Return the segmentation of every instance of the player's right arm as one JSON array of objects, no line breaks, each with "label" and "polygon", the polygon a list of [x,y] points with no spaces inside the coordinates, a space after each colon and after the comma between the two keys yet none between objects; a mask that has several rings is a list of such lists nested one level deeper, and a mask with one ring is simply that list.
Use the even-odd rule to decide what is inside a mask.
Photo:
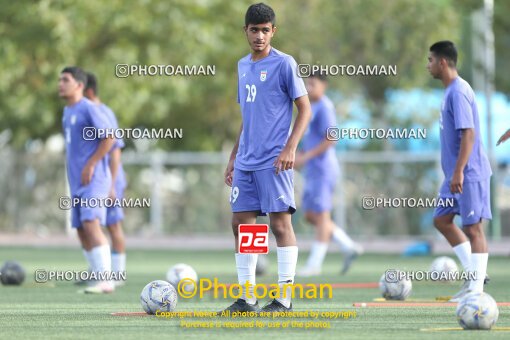
[{"label": "player's right arm", "polygon": [[235,144],[230,155],[229,161],[226,169],[224,173],[224,179],[225,183],[229,186],[232,186],[233,177],[234,165],[235,160],[238,150],[240,138],[243,129],[243,125],[241,122],[241,124],[237,139]]},{"label": "player's right arm", "polygon": [[326,136],[321,142],[321,143],[314,148],[306,152],[301,152],[296,155],[295,167],[298,168],[302,167],[302,166],[310,160],[314,158],[319,156],[327,151],[329,148],[334,146],[336,142],[331,140],[329,140]]},{"label": "player's right arm", "polygon": [[319,156],[335,145],[336,141],[330,139],[328,135],[328,129],[337,125],[336,120],[336,115],[334,111],[333,107],[327,107],[324,111],[320,110],[317,114],[317,122],[319,131],[323,131],[324,137],[322,141],[318,145],[311,149],[305,152],[300,152],[296,157],[296,168],[299,168],[312,159]]}]

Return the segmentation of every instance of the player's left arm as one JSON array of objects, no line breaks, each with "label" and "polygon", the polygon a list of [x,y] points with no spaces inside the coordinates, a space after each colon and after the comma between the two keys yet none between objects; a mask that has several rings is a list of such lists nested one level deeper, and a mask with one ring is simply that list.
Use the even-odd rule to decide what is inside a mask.
[{"label": "player's left arm", "polygon": [[110,155],[109,166],[112,178],[112,183],[110,193],[110,197],[115,199],[116,195],[115,188],[115,184],[119,169],[121,161],[121,149],[117,147],[110,152]]},{"label": "player's left arm", "polygon": [[[121,162],[121,158],[122,148],[126,147],[122,138],[116,139],[115,143],[110,152],[109,166],[111,174],[112,182],[109,196],[114,199],[116,196],[115,188],[115,184],[118,174]],[[111,123],[113,123],[113,127],[118,130],[118,122],[116,117],[112,110],[111,112]]]},{"label": "player's left arm", "polygon": [[467,164],[475,142],[475,128],[472,108],[466,94],[456,90],[452,95],[452,109],[454,117],[455,129],[461,131],[461,139],[459,152],[454,171],[450,184],[450,191],[453,193],[463,193],[464,171]]},{"label": "player's left arm", "polygon": [[[89,158],[82,171],[81,179],[82,185],[87,185],[91,182],[94,172],[96,164],[108,154],[116,143],[116,139],[112,136],[105,135],[101,140],[96,150],[93,155]],[[98,129],[106,129],[114,127],[111,124],[103,113],[99,111],[99,109],[92,105],[86,112],[87,118],[90,125],[88,125]]]},{"label": "player's left arm", "polygon": [[295,102],[298,112],[291,134],[288,139],[287,143],[274,163],[276,170],[277,175],[281,171],[292,169],[294,166],[296,150],[299,142],[303,135],[311,118],[311,106],[307,95],[303,95],[295,100]]},{"label": "player's left arm", "polygon": [[115,139],[112,137],[107,137],[102,139],[98,146],[95,153],[91,156],[84,167],[82,171],[82,185],[87,185],[91,182],[96,164],[110,151],[112,147],[115,143]]},{"label": "player's left arm", "polygon": [[475,141],[475,130],[472,128],[462,130],[461,144],[460,145],[459,155],[457,159],[456,166],[451,180],[450,187],[452,193],[463,193],[463,186],[464,176],[463,172],[466,165],[472,152]]}]

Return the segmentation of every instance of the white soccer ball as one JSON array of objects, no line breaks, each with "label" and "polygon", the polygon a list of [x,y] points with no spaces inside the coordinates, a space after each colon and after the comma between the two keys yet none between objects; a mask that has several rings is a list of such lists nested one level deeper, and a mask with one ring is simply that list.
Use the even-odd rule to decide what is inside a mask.
[{"label": "white soccer ball", "polygon": [[400,271],[395,270],[385,272],[380,279],[379,283],[379,287],[383,297],[388,300],[404,300],[411,294],[412,288],[412,282],[406,278],[400,279]]},{"label": "white soccer ball", "polygon": [[432,263],[430,270],[432,272],[440,273],[440,281],[452,281],[448,278],[453,278],[454,274],[458,272],[458,268],[456,262],[451,258],[446,256],[442,256],[435,259]]},{"label": "white soccer ball", "polygon": [[176,307],[178,299],[177,292],[173,286],[167,282],[162,280],[157,280],[149,283],[145,286],[141,293],[140,298],[141,304],[145,312],[149,314],[154,314],[158,311],[163,312],[168,312],[173,311]]},{"label": "white soccer ball", "polygon": [[198,283],[197,281],[198,277],[196,271],[190,266],[186,264],[181,263],[177,264],[169,269],[166,276],[167,281],[171,284],[177,289],[180,281],[184,279],[188,279],[185,284],[181,289],[183,289],[188,292],[193,292],[195,288]]},{"label": "white soccer ball", "polygon": [[488,294],[483,292],[481,293],[472,292],[463,297],[457,306],[456,313],[459,324],[465,329],[474,329],[489,330],[498,321],[499,311],[496,301]]}]

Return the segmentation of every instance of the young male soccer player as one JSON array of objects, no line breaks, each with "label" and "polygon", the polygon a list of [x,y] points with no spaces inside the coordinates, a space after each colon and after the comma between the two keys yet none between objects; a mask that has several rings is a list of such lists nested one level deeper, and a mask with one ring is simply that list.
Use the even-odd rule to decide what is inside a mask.
[{"label": "young male soccer player", "polygon": [[[249,6],[246,13],[244,30],[252,52],[238,62],[238,99],[242,113],[242,126],[224,175],[226,184],[232,187],[230,202],[233,214],[232,222],[236,251],[235,257],[239,284],[244,285],[247,280],[255,286],[256,254],[238,253],[238,224],[255,224],[257,216],[269,213],[271,230],[275,236],[277,244],[278,280],[280,287],[294,282],[298,251],[291,221],[291,215],[295,210],[293,186],[293,170],[297,145],[306,128],[311,115],[310,105],[303,80],[297,76],[297,64],[292,57],[277,50],[271,46],[271,40],[276,31],[274,11],[268,6],[261,3]],[[287,287],[287,293],[282,293],[260,310],[265,312],[292,311],[290,287]],[[258,302],[251,291],[244,293],[242,297],[225,310],[232,311],[259,311]],[[293,102],[297,105],[298,113],[290,136]]]},{"label": "young male soccer player", "polygon": [[[107,207],[106,225],[112,241],[111,263],[113,272],[124,272],[126,267],[125,240],[121,222],[124,220],[124,213],[122,207],[116,205],[111,207]],[[123,139],[116,139],[116,142],[108,154],[109,158],[109,166],[112,179],[112,183],[109,195],[112,199],[118,198],[122,200],[124,190],[126,187],[126,181],[121,160],[121,150],[125,145]],[[87,73],[87,84],[85,88],[84,95],[90,100],[97,105],[101,111],[105,114],[112,129],[118,129],[118,123],[114,113],[107,105],[103,104],[98,96],[98,88],[97,79],[93,73]],[[116,286],[122,285],[124,281],[119,280],[114,282]]]},{"label": "young male soccer player", "polygon": [[[59,79],[59,96],[66,101],[63,116],[63,127],[66,144],[66,160],[68,180],[70,186],[71,198],[81,198],[80,204],[72,207],[72,226],[76,228],[86,257],[93,272],[111,272],[110,248],[106,237],[101,228],[101,224],[104,224],[106,216],[106,208],[92,200],[107,198],[111,184],[111,176],[109,168],[107,155],[116,141],[111,138],[99,139],[87,130],[111,128],[105,116],[94,103],[83,97],[83,91],[86,85],[87,78],[83,70],[77,67],[67,67],[62,70]],[[110,293],[115,289],[111,281],[98,281],[96,284],[85,289],[85,293]]]},{"label": "young male soccer player", "polygon": [[[452,298],[452,302],[458,301],[470,291],[482,292],[487,269],[488,255],[487,245],[482,224],[482,219],[491,219],[490,196],[490,188],[489,183],[492,173],[488,159],[484,151],[480,135],[479,118],[474,93],[469,84],[458,75],[456,67],[457,57],[457,51],[455,45],[449,41],[441,41],[434,44],[430,47],[427,69],[434,78],[441,80],[446,89],[441,109],[440,122],[441,156],[441,163],[445,178],[440,190],[440,198],[454,198],[455,203],[453,207],[436,208],[434,215],[434,225],[445,237],[453,248],[465,271],[475,272],[476,280],[467,281],[459,292]],[[460,215],[462,220],[462,231],[453,222],[455,215]]]},{"label": "young male soccer player", "polygon": [[302,202],[302,207],[305,212],[305,217],[308,222],[315,226],[316,238],[312,246],[306,267],[299,272],[299,276],[309,276],[321,274],[322,264],[328,248],[328,243],[332,240],[339,244],[345,257],[341,273],[346,274],[353,260],[363,252],[362,247],[356,243],[339,227],[332,221],[331,216],[333,193],[338,178],[339,168],[334,149],[335,141],[327,139],[327,129],[336,126],[336,117],[333,103],[325,94],[327,87],[327,79],[325,75],[316,72],[306,79],[305,83],[311,103],[312,117],[302,142],[302,152],[298,153],[296,157],[295,167],[299,168],[304,165],[305,184]]}]

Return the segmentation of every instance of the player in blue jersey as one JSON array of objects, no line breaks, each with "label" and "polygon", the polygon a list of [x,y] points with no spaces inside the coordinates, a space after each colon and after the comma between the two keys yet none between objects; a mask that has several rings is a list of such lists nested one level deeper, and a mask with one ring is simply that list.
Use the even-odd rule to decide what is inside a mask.
[{"label": "player in blue jersey", "polygon": [[[269,214],[271,230],[275,236],[277,244],[278,280],[282,293],[260,310],[266,312],[288,311],[292,309],[290,288],[283,294],[283,285],[294,282],[298,251],[290,216],[295,210],[293,183],[293,170],[297,145],[305,130],[311,115],[310,105],[303,80],[297,76],[297,64],[292,57],[277,50],[271,46],[271,40],[276,31],[274,11],[267,5],[261,3],[249,6],[246,13],[244,31],[252,52],[238,62],[238,99],[242,114],[242,125],[224,175],[226,184],[232,187],[230,201],[233,214],[232,222],[236,251],[235,257],[239,284],[244,285],[246,280],[255,285],[256,254],[238,253],[238,225],[256,223],[257,216]],[[259,311],[258,302],[251,291],[244,293],[242,297],[229,307],[228,311]],[[293,103],[297,106],[298,112],[292,131],[291,126]]]},{"label": "player in blue jersey", "polygon": [[344,255],[344,261],[341,273],[346,274],[353,260],[363,252],[362,246],[356,243],[339,227],[332,221],[331,214],[334,190],[339,174],[339,167],[334,148],[335,141],[327,138],[328,128],[336,128],[336,117],[333,103],[325,94],[327,87],[327,79],[325,75],[316,72],[306,79],[306,86],[311,103],[312,113],[312,118],[303,138],[301,151],[297,154],[295,167],[299,168],[304,165],[305,186],[302,201],[302,208],[305,212],[305,219],[314,226],[316,233],[315,241],[312,245],[306,267],[299,271],[299,276],[309,276],[321,274],[322,264],[328,248],[328,243],[332,240],[339,245]]},{"label": "player in blue jersey", "polygon": [[[116,205],[112,207],[107,207],[106,226],[111,238],[112,244],[111,260],[113,272],[124,272],[126,267],[125,240],[122,225],[124,218],[123,208]],[[112,184],[109,193],[109,197],[113,199],[122,199],[127,184],[121,160],[121,150],[125,145],[123,139],[116,139],[116,142],[108,154],[109,158],[109,164],[112,180]],[[98,89],[97,78],[91,73],[87,73],[87,83],[84,93],[86,97],[94,103],[98,105],[99,109],[106,115],[109,122],[113,129],[118,129],[118,122],[114,113],[108,106],[102,103],[98,95]],[[116,286],[122,285],[124,281],[119,280],[114,282]]]},{"label": "player in blue jersey", "polygon": [[[453,297],[452,301],[459,301],[468,291],[482,292],[487,269],[488,251],[482,221],[492,218],[490,203],[490,178],[492,173],[488,159],[484,151],[481,139],[478,111],[474,92],[468,83],[459,76],[456,68],[457,58],[457,51],[455,45],[449,41],[441,41],[431,45],[428,60],[428,70],[435,79],[441,80],[446,89],[441,109],[440,120],[441,163],[445,178],[439,193],[439,198],[454,198],[455,203],[453,207],[437,207],[434,214],[434,225],[445,237],[453,248],[465,271],[475,272],[476,280],[467,281],[459,292]],[[455,215],[460,215],[462,222],[462,229],[457,228],[454,222]]]},{"label": "player in blue jersey", "polygon": [[[86,83],[86,75],[83,70],[77,67],[66,67],[61,72],[58,86],[59,96],[66,101],[63,116],[63,127],[66,146],[66,165],[71,197],[80,199],[80,203],[72,206],[72,226],[76,229],[90,267],[94,272],[111,272],[110,246],[106,237],[101,228],[106,218],[106,208],[102,204],[97,204],[97,200],[107,198],[111,183],[111,175],[108,165],[108,153],[116,141],[112,138],[97,138],[91,131],[111,128],[110,124],[103,113],[99,111],[98,106],[82,96]],[[114,291],[114,284],[109,281],[99,281],[84,291],[90,293],[108,293]]]}]

